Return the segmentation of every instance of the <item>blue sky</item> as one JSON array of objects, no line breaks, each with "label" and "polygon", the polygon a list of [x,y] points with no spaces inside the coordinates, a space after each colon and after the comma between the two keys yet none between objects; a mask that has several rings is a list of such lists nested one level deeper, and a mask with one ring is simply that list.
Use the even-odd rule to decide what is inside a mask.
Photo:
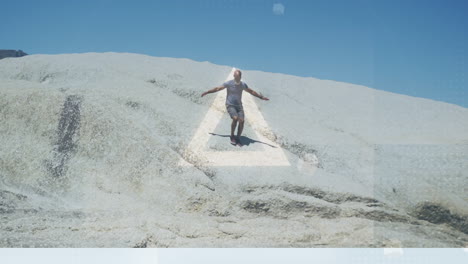
[{"label": "blue sky", "polygon": [[68,1],[48,0],[18,0],[14,1],[2,1],[2,15],[0,19],[0,49],[21,49],[30,54],[50,54],[113,51],[139,53],[155,56],[185,58],[252,70],[283,73],[359,84],[382,90],[448,102],[468,107],[468,1],[462,0],[303,0],[170,0],[150,1],[72,0]]}]

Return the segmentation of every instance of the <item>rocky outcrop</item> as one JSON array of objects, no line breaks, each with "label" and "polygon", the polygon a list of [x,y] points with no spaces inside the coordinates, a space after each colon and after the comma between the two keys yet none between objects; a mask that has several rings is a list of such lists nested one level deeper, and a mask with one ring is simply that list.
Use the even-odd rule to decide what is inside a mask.
[{"label": "rocky outcrop", "polygon": [[[440,247],[459,248],[468,246],[468,217],[466,187],[468,183],[468,109],[447,103],[395,94],[350,84],[287,75],[244,70],[243,77],[248,85],[270,97],[272,101],[245,101],[246,124],[243,132],[244,147],[232,146],[229,141],[231,122],[222,100],[218,105],[215,96],[200,97],[203,92],[231,77],[232,67],[172,58],[160,58],[128,53],[83,53],[85,54],[32,55],[19,59],[0,60],[0,247],[308,247]],[[278,166],[276,157],[279,149],[283,152],[289,164]],[[237,163],[217,163],[220,156]],[[256,158],[263,163],[251,163]]]},{"label": "rocky outcrop", "polygon": [[9,57],[20,57],[29,55],[21,50],[0,50],[0,59],[6,58]]}]

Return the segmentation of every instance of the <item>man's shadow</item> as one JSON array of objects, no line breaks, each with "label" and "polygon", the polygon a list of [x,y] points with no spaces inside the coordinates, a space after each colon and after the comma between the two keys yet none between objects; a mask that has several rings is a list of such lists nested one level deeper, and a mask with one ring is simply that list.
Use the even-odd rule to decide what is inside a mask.
[{"label": "man's shadow", "polygon": [[[268,146],[273,148],[277,148],[278,147],[269,144],[265,142],[260,141],[251,139],[251,138],[244,136],[240,136],[240,139],[243,146],[249,146],[251,144],[259,143],[264,144]],[[208,133],[214,136],[225,137],[230,137],[230,135],[223,135],[212,133]]]}]

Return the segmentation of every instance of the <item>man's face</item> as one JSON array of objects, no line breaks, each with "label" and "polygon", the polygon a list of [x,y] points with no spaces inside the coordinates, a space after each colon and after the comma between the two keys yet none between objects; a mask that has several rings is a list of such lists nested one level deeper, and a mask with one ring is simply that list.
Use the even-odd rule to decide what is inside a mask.
[{"label": "man's face", "polygon": [[236,82],[239,82],[241,79],[241,75],[242,75],[240,71],[238,70],[237,69],[234,73],[234,78]]}]

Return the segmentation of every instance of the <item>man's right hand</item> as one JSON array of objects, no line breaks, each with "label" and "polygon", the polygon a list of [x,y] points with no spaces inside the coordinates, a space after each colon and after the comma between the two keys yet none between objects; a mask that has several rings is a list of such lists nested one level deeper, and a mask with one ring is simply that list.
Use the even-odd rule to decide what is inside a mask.
[{"label": "man's right hand", "polygon": [[208,92],[205,92],[201,94],[201,97],[205,96],[207,93]]}]

